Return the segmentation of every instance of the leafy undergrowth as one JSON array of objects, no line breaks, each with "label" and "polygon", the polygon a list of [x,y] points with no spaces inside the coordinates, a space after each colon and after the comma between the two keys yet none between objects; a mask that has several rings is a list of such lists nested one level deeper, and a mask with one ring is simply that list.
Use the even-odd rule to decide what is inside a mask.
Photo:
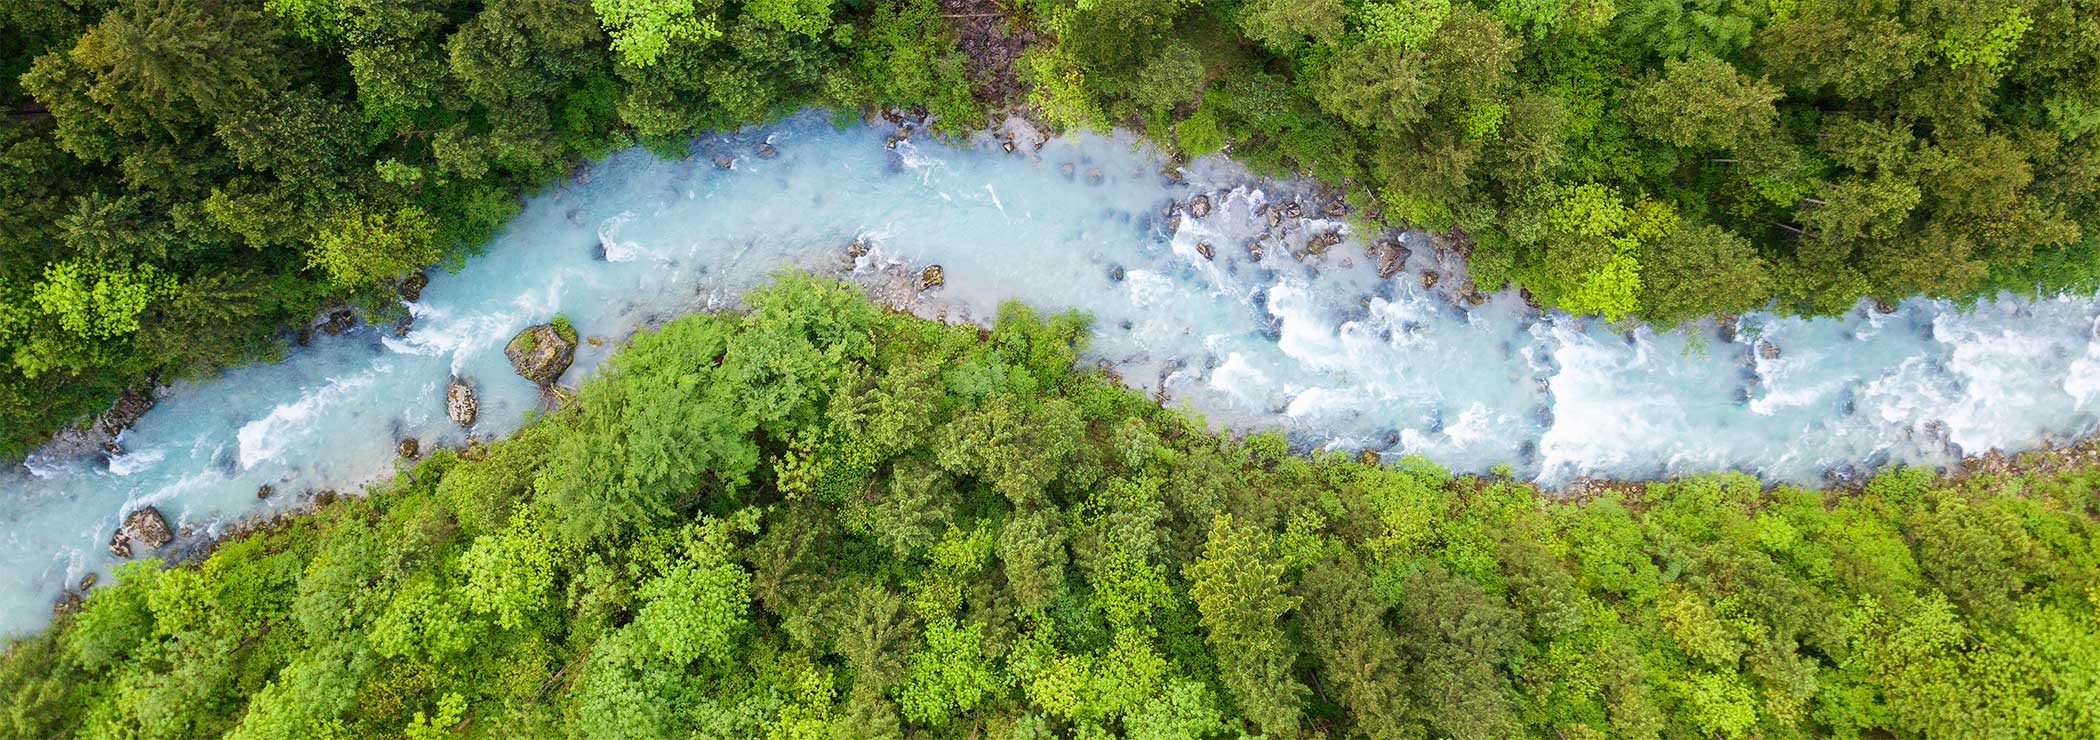
[{"label": "leafy undergrowth", "polygon": [[1008,307],[990,333],[882,312],[847,286],[790,275],[747,298],[747,312],[685,317],[637,338],[564,409],[489,447],[438,451],[384,486],[221,546],[201,565],[134,564],[42,635],[18,643],[0,665],[1,734],[18,737],[1044,738],[2100,736],[2100,587],[2094,470],[1936,480],[1922,470],[1890,470],[1862,491],[1766,490],[1744,475],[1703,476],[1577,502],[1549,502],[1525,483],[1451,474],[1420,458],[1373,466],[1340,454],[1292,456],[1280,435],[1228,439],[1074,365],[1087,320]]}]

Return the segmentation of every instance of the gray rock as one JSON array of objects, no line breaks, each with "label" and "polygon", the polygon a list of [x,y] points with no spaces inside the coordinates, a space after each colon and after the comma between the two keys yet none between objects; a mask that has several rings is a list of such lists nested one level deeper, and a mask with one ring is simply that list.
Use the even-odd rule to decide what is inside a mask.
[{"label": "gray rock", "polygon": [[448,382],[445,399],[447,417],[464,427],[471,427],[478,415],[478,399],[471,386],[461,380],[455,378]]},{"label": "gray rock", "polygon": [[1410,253],[1408,249],[1397,243],[1387,243],[1379,250],[1377,268],[1378,274],[1382,279],[1390,278],[1403,270]]}]

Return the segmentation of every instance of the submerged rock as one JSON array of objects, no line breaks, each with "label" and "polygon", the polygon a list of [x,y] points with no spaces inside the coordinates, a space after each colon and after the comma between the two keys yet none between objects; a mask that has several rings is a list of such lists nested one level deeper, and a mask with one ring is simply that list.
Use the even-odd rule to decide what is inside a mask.
[{"label": "submerged rock", "polygon": [[151,505],[133,511],[127,515],[122,525],[114,534],[109,545],[109,553],[120,558],[132,557],[134,542],[142,544],[151,549],[156,549],[172,541],[174,537],[161,513]]},{"label": "submerged rock", "polygon": [[504,352],[516,372],[544,389],[553,386],[572,363],[576,341],[573,331],[561,331],[553,324],[538,324],[520,331],[505,347]]},{"label": "submerged rock", "polygon": [[1096,167],[1091,167],[1086,174],[1086,178],[1089,184],[1098,185],[1103,182],[1104,176],[1100,168]]},{"label": "submerged rock", "polygon": [[733,168],[734,164],[734,157],[726,154],[718,154],[713,157],[713,163],[720,169],[728,170]]},{"label": "submerged rock", "polygon": [[1737,340],[1738,332],[1738,318],[1734,316],[1723,316],[1718,320],[1717,332],[1720,339],[1723,343],[1733,343]]},{"label": "submerged rock", "polygon": [[1782,354],[1779,346],[1769,341],[1760,341],[1757,347],[1758,354],[1761,358],[1769,360],[1779,358]]},{"label": "submerged rock", "polygon": [[478,399],[471,386],[462,380],[455,378],[448,382],[445,399],[447,417],[464,427],[471,427],[478,415]]},{"label": "submerged rock", "polygon": [[267,499],[274,495],[275,491],[274,486],[267,484],[260,485],[256,492],[256,498],[259,500]]},{"label": "submerged rock", "polygon": [[1214,248],[1209,242],[1200,242],[1195,245],[1195,251],[1203,258],[1208,261],[1214,259]]},{"label": "submerged rock", "polygon": [[1313,235],[1307,242],[1307,251],[1314,256],[1324,255],[1327,250],[1342,241],[1342,237],[1339,231],[1328,231]]},{"label": "submerged rock", "polygon": [[756,149],[756,155],[762,159],[773,159],[779,156],[779,151],[769,142],[761,142]]},{"label": "submerged rock", "polygon": [[1257,262],[1263,258],[1264,254],[1264,249],[1259,239],[1250,239],[1246,241],[1245,247],[1249,255]]},{"label": "submerged rock", "polygon": [[924,291],[944,285],[945,281],[944,271],[941,265],[935,264],[927,267],[922,270],[917,282],[918,291]]},{"label": "submerged rock", "polygon": [[1195,218],[1202,218],[1206,216],[1211,212],[1212,206],[1211,202],[1207,195],[1197,195],[1189,201],[1187,208],[1190,215]]}]

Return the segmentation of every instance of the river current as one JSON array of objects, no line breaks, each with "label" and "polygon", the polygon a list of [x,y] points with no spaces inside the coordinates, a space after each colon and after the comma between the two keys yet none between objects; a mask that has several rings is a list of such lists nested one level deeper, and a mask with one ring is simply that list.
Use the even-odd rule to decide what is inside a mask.
[{"label": "river current", "polygon": [[[1737,468],[1776,482],[1809,483],[1891,462],[1942,464],[1991,448],[2018,450],[2091,433],[2100,419],[2100,301],[2090,296],[1996,299],[1965,310],[1927,299],[1815,320],[1749,314],[1730,337],[1709,324],[1664,333],[1531,310],[1512,292],[1473,305],[1423,287],[1423,271],[1451,272],[1425,238],[1409,237],[1407,271],[1382,279],[1367,235],[1328,215],[1310,183],[1258,179],[1224,158],[1202,158],[1165,177],[1160,155],[1122,135],[1053,137],[1038,148],[1025,130],[1010,153],[988,131],[958,145],[917,138],[886,146],[890,125],[835,127],[815,112],[696,143],[683,161],[627,150],[534,197],[489,246],[454,273],[434,272],[404,335],[382,324],[319,337],[278,363],[231,369],[208,381],[175,385],[122,439],[119,455],[37,454],[0,472],[0,634],[38,630],[61,590],[118,562],[104,548],[126,512],[152,504],[196,543],[244,517],[297,505],[319,490],[351,490],[394,471],[396,440],[415,436],[427,448],[509,434],[539,403],[535,387],[509,370],[501,345],[519,329],[563,313],[586,338],[564,383],[573,385],[634,330],[684,313],[733,305],[738,294],[785,267],[851,275],[892,295],[926,264],[942,265],[946,284],[914,298],[913,310],[954,320],[989,320],[1002,300],[1092,312],[1096,335],[1086,359],[1112,363],[1124,380],[1229,430],[1285,429],[1299,445],[1422,454],[1462,472],[1504,465],[1543,484]],[[480,421],[465,431],[444,416],[444,386],[458,375],[480,392]],[[1204,218],[1164,211],[1201,193],[1213,206]],[[1343,240],[1315,256],[1307,240],[1333,231]]]}]

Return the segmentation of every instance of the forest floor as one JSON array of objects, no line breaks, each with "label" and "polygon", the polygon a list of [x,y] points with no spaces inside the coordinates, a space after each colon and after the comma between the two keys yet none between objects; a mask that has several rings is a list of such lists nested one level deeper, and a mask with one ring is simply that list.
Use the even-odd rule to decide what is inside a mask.
[{"label": "forest floor", "polygon": [[995,109],[1020,102],[1026,96],[1026,87],[1019,78],[1016,61],[1039,37],[1018,21],[1012,12],[995,0],[941,0],[942,17],[957,33],[959,45],[969,60],[967,72],[975,94],[991,108]]}]

